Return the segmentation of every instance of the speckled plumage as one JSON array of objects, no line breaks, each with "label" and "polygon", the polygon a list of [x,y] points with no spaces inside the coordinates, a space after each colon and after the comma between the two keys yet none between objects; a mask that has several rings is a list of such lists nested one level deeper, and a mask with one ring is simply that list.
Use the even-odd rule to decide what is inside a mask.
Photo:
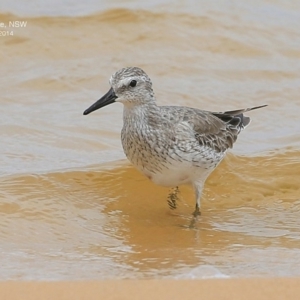
[{"label": "speckled plumage", "polygon": [[205,111],[193,108],[173,106],[157,106],[150,79],[144,71],[136,67],[119,69],[110,79],[111,90],[83,113],[87,114],[112,102],[120,102],[124,104],[123,121],[124,122],[121,134],[123,149],[130,162],[140,171],[156,184],[173,187],[184,184],[191,184],[195,187],[196,199],[196,208],[194,215],[200,214],[200,199],[204,183],[206,179],[224,157],[227,150],[232,147],[242,129],[249,124],[250,119],[242,114],[258,107],[218,113]]}]

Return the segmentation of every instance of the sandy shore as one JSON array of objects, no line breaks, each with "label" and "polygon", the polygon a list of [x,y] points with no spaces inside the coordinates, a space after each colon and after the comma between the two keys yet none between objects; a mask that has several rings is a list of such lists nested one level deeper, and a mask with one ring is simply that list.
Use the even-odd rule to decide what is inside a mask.
[{"label": "sandy shore", "polygon": [[30,300],[53,299],[57,300],[98,299],[131,299],[176,299],[219,299],[217,300],[234,299],[244,300],[251,299],[261,300],[268,299],[298,299],[300,292],[300,278],[278,278],[274,279],[219,279],[197,280],[118,280],[96,281],[48,282],[0,282],[0,293],[1,299],[7,299],[11,300],[18,299]]}]

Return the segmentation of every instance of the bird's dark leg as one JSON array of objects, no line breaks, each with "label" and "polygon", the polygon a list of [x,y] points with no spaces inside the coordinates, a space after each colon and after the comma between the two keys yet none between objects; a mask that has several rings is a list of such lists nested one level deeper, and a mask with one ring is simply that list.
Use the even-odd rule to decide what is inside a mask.
[{"label": "bird's dark leg", "polygon": [[197,182],[193,184],[195,192],[196,200],[195,211],[193,212],[193,216],[196,217],[201,215],[200,208],[200,201],[203,187],[203,183],[199,182]]},{"label": "bird's dark leg", "polygon": [[193,216],[189,226],[190,229],[195,229],[196,227],[196,225],[199,219],[198,217],[201,215],[200,208],[200,201],[203,187],[203,183],[199,182],[197,182],[193,184],[193,185],[195,192],[196,200],[195,211],[193,212]]},{"label": "bird's dark leg", "polygon": [[197,203],[196,202],[195,211],[193,212],[193,216],[196,217],[201,215],[200,209]]},{"label": "bird's dark leg", "polygon": [[179,190],[178,186],[176,187],[171,189],[171,191],[168,197],[168,200],[167,201],[170,208],[171,209],[173,210],[177,208],[177,204],[176,202],[178,199],[178,194]]}]

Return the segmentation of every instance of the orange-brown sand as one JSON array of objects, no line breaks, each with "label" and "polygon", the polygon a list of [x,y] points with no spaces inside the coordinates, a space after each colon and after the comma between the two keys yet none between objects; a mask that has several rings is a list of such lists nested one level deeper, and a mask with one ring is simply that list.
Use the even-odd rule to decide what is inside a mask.
[{"label": "orange-brown sand", "polygon": [[275,278],[271,279],[218,279],[196,280],[118,280],[96,281],[48,282],[0,282],[0,295],[1,299],[14,300],[39,300],[46,299],[65,300],[102,299],[109,300],[118,299],[127,300],[141,299],[145,300],[160,299],[206,299],[229,300],[235,299],[242,300],[266,300],[299,299],[300,295],[300,278]]}]

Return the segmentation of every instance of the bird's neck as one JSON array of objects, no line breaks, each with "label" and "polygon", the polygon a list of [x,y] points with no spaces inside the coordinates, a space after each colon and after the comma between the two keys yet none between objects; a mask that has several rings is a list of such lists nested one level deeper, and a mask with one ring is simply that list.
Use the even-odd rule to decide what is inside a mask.
[{"label": "bird's neck", "polygon": [[149,102],[137,104],[129,103],[124,104],[123,117],[124,123],[140,123],[145,122],[145,119],[149,119],[152,115],[159,115],[158,110],[159,112],[159,107],[157,106],[155,101],[149,101]]}]

